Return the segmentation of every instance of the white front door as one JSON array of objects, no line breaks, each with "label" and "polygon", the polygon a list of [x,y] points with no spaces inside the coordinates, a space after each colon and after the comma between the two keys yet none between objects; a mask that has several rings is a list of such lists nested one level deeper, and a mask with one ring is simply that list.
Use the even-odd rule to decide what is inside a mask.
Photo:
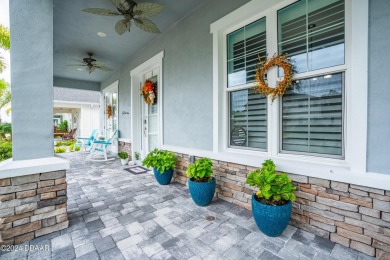
[{"label": "white front door", "polygon": [[156,148],[159,148],[159,106],[158,102],[160,102],[157,97],[159,83],[158,81],[159,77],[158,72],[159,74],[159,69],[155,69],[144,74],[143,79],[145,80],[141,84],[141,91],[143,87],[143,83],[147,80],[157,84],[157,89],[156,98],[152,104],[147,104],[142,95],[141,97],[142,124],[141,122],[142,129],[142,149],[141,153],[144,157],[151,151]]},{"label": "white front door", "polygon": [[114,136],[115,131],[118,129],[118,88],[114,87],[104,91],[104,130],[103,134],[106,140],[111,137],[112,144],[109,146],[109,150],[113,153],[118,154],[118,136],[117,132]]}]

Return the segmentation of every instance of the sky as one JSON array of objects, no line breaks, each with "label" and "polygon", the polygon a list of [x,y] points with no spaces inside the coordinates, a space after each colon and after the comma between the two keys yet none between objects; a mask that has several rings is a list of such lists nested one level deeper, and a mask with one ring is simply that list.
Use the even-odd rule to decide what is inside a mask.
[{"label": "sky", "polygon": [[[0,23],[4,26],[9,27],[9,0],[0,0]],[[4,79],[6,82],[10,82],[10,55],[9,51],[5,51],[1,49],[0,50],[0,55],[4,57],[7,61],[8,67],[3,73],[0,73],[0,79]],[[10,122],[11,118],[5,114],[6,107],[5,109],[4,107],[0,112],[1,112],[1,117],[3,122]]]}]

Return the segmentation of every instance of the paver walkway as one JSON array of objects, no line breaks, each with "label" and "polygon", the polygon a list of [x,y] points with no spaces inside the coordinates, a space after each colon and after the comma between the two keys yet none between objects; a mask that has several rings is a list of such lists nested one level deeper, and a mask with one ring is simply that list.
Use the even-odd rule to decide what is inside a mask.
[{"label": "paver walkway", "polygon": [[[30,251],[21,250],[8,253],[0,252],[0,259],[143,259],[255,259],[372,259],[367,256],[354,250],[335,244],[330,241],[294,227],[289,226],[279,238],[271,238],[264,235],[259,231],[249,211],[222,200],[215,200],[209,207],[198,207],[191,200],[187,187],[179,184],[171,184],[167,186],[158,185],[151,173],[133,175],[123,170],[118,160],[104,163],[86,161],[86,155],[78,153],[64,155],[71,161],[71,169],[67,172],[68,194],[69,228],[34,240],[29,243],[22,244],[22,249],[25,245],[49,250],[45,251],[34,250]],[[206,220],[207,216],[215,216],[214,222]]]}]

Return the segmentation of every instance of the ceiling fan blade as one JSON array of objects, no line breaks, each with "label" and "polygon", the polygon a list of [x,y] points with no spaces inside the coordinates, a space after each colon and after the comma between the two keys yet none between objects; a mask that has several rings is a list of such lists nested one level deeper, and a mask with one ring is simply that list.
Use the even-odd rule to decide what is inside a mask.
[{"label": "ceiling fan blade", "polygon": [[134,18],[137,27],[147,32],[152,33],[160,33],[160,31],[156,24],[150,20],[145,18]]},{"label": "ceiling fan blade", "polygon": [[88,8],[81,11],[97,15],[106,16],[117,16],[122,15],[118,12],[116,12],[108,9],[98,8]]},{"label": "ceiling fan blade", "polygon": [[104,71],[114,71],[110,68],[105,66],[96,66],[97,69]]},{"label": "ceiling fan blade", "polygon": [[79,64],[72,64],[68,65],[65,66],[86,66],[88,65],[81,64],[77,65]]},{"label": "ceiling fan blade", "polygon": [[127,31],[130,31],[131,25],[131,21],[127,19],[122,19],[124,20],[120,20],[116,23],[115,28],[116,32],[120,35],[121,35]]},{"label": "ceiling fan blade", "polygon": [[129,3],[125,0],[111,0],[112,3],[118,8],[125,10],[129,9],[130,7]]},{"label": "ceiling fan blade", "polygon": [[106,64],[103,62],[99,61],[98,61],[91,62],[92,65],[97,66],[103,66]]},{"label": "ceiling fan blade", "polygon": [[163,10],[164,6],[160,4],[156,3],[144,2],[145,3],[140,3],[135,6],[133,10],[138,16],[143,17],[150,17],[155,15],[159,13]]},{"label": "ceiling fan blade", "polygon": [[89,67],[87,67],[87,70],[89,71],[89,75],[90,74],[94,72],[96,68],[93,66]]}]

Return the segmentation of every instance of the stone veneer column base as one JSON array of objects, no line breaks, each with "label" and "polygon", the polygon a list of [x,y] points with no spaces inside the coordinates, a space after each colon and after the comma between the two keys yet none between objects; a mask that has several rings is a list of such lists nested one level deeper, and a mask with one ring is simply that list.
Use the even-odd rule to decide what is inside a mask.
[{"label": "stone veneer column base", "polygon": [[129,161],[133,160],[132,159],[132,147],[131,143],[122,141],[117,142],[119,143],[119,150],[120,152],[124,152],[128,153]]},{"label": "stone veneer column base", "polygon": [[[290,224],[319,236],[329,239],[334,242],[359,251],[371,256],[375,256],[381,259],[390,259],[390,191],[361,186],[345,183],[299,175],[289,174],[289,176],[297,187],[296,195],[297,199],[293,204],[293,212]],[[213,160],[213,166],[214,170],[213,174],[217,181],[216,197],[231,202],[251,211],[251,196],[255,189],[246,184],[246,178],[249,172],[257,169],[253,167]],[[179,157],[173,180],[183,184],[187,184],[187,178],[185,172],[188,166],[188,155],[175,153]]]},{"label": "stone veneer column base", "polygon": [[18,244],[53,232],[67,228],[69,224],[67,212],[67,194],[66,171],[62,170],[60,171],[48,172],[30,175],[0,179],[0,245]]}]

